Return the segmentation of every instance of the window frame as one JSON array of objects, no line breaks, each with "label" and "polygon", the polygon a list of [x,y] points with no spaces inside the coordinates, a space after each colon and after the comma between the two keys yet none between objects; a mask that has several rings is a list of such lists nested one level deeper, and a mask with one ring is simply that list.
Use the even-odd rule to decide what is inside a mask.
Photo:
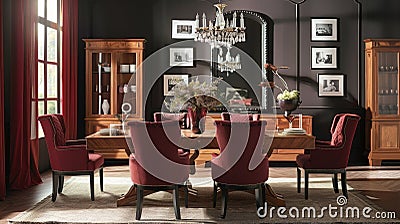
[{"label": "window frame", "polygon": [[[62,18],[62,9],[61,11],[62,0],[57,0],[57,22],[50,21],[48,18],[48,0],[43,0],[44,4],[44,17],[39,16],[39,3],[38,5],[36,27],[35,26],[36,34],[36,44],[37,52],[36,71],[37,69],[36,77],[33,77],[32,106],[33,117],[36,122],[34,122],[36,130],[32,132],[32,137],[36,139],[36,136],[41,137],[45,137],[40,126],[37,121],[37,117],[43,114],[49,114],[48,107],[48,102],[56,102],[55,113],[61,113],[62,85],[61,87],[62,77],[61,71],[62,67]],[[56,47],[57,49],[56,62],[50,61],[49,62],[47,50],[48,52],[48,33],[47,33],[49,29],[54,29],[58,33],[56,34],[57,40]],[[57,67],[56,71],[57,77],[56,97],[48,97],[48,73],[47,75],[49,65],[53,65]],[[39,24],[43,25],[44,29],[43,50],[44,50],[42,59],[39,59]],[[39,64],[43,64],[43,75],[44,95],[39,97]],[[39,104],[43,103],[43,113],[39,113]]]}]

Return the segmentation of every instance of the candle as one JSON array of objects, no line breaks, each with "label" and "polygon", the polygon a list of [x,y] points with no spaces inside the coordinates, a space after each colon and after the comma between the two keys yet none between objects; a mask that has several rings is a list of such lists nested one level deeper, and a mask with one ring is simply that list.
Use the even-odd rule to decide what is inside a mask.
[{"label": "candle", "polygon": [[195,25],[195,29],[199,28],[199,15],[197,12],[196,16]]},{"label": "candle", "polygon": [[234,12],[233,17],[233,26],[231,27],[236,27],[237,25],[237,19],[236,21],[237,16],[236,12]]},{"label": "candle", "polygon": [[207,22],[205,13],[203,13],[202,18],[202,22],[203,28],[207,27]]},{"label": "candle", "polygon": [[240,26],[241,28],[245,28],[244,24],[244,20],[243,13],[241,13],[240,18]]}]

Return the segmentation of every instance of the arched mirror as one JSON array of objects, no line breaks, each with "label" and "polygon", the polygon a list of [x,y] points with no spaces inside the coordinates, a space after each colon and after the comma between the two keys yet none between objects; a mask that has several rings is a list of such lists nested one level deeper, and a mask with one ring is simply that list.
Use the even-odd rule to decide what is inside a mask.
[{"label": "arched mirror", "polygon": [[[239,90],[243,98],[252,99],[251,105],[249,105],[248,110],[258,110],[261,108],[267,108],[267,99],[266,92],[262,87],[254,89],[250,88],[250,86],[257,86],[261,79],[260,75],[261,76],[266,74],[263,70],[263,66],[266,62],[273,63],[273,22],[271,18],[264,14],[258,12],[243,10],[235,10],[224,13],[226,17],[230,20],[235,12],[239,16],[242,12],[245,19],[246,33],[246,42],[236,43],[230,50],[230,55],[234,57],[239,54],[241,59],[242,68],[232,72],[228,71],[221,71],[218,67],[218,54],[226,55],[227,49],[214,48],[212,56],[212,75],[215,77],[220,77],[235,89]],[[249,72],[245,66],[258,66],[258,70],[262,69],[262,74],[247,74],[255,72]],[[245,53],[248,54],[251,62],[247,62],[245,55],[240,55]],[[262,77],[272,81],[272,76],[267,73],[267,77]],[[252,79],[246,81],[243,77],[247,78],[252,75]],[[227,98],[229,97],[227,89]]]}]

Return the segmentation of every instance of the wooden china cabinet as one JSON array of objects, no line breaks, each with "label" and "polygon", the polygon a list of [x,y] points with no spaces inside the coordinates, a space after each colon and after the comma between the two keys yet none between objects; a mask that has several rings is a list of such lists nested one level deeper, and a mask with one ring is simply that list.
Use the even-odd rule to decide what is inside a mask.
[{"label": "wooden china cabinet", "polygon": [[399,72],[400,48],[400,40],[390,39],[367,39],[365,42],[365,73],[366,99],[365,106],[367,110],[367,134],[366,139],[370,147],[369,161],[370,165],[381,165],[382,160],[400,160],[400,137],[399,88],[400,83]]},{"label": "wooden china cabinet", "polygon": [[[142,90],[142,72],[140,66],[143,60],[144,39],[84,39],[86,46],[86,102],[85,125],[86,135],[90,134],[104,128],[109,128],[109,124],[116,124],[121,123],[116,114],[122,114],[123,110],[126,112],[129,111],[129,118],[134,119],[142,119],[143,115]],[[129,97],[129,104],[125,104],[126,97]]]}]

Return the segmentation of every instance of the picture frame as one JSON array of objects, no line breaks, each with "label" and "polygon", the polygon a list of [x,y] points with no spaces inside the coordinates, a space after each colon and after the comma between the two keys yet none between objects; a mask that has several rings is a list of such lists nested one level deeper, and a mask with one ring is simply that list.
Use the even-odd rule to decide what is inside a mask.
[{"label": "picture frame", "polygon": [[172,20],[172,38],[175,39],[194,39],[195,37],[195,20]]},{"label": "picture frame", "polygon": [[170,66],[193,66],[193,48],[170,48]]},{"label": "picture frame", "polygon": [[189,81],[189,74],[164,74],[163,77],[164,84],[163,85],[164,92],[164,96],[172,96],[172,93],[170,92],[175,85],[181,81],[184,81],[187,85]]},{"label": "picture frame", "polygon": [[318,96],[322,97],[327,96],[344,96],[344,75],[342,74],[318,74]]},{"label": "picture frame", "polygon": [[311,69],[337,69],[338,67],[338,47],[311,47]]},{"label": "picture frame", "polygon": [[339,19],[337,18],[311,18],[311,41],[338,41],[338,23]]}]

